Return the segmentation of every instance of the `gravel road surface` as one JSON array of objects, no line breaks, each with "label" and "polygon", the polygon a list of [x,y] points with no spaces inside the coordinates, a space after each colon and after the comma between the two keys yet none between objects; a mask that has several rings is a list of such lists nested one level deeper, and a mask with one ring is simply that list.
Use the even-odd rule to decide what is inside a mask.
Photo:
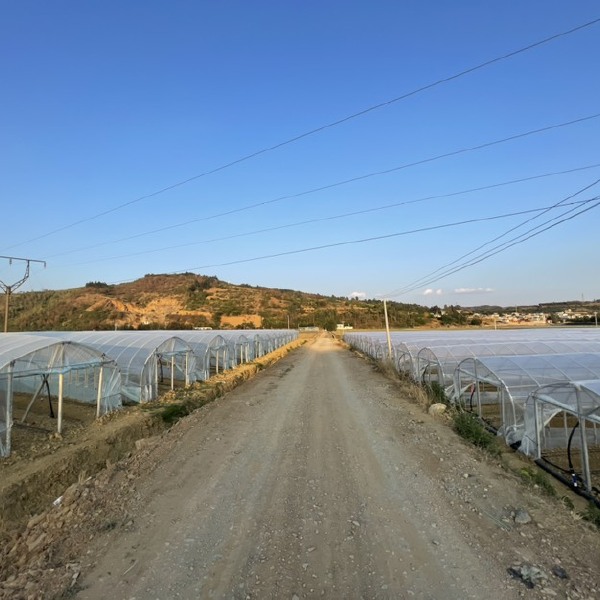
[{"label": "gravel road surface", "polygon": [[[419,599],[516,598],[527,588],[520,582],[510,578],[506,570],[516,558],[533,560],[541,557],[537,540],[501,518],[508,502],[520,502],[519,484],[485,473],[493,468],[462,443],[447,426],[431,421],[424,425],[418,408],[398,399],[398,388],[370,365],[329,337],[318,337],[213,404],[177,442],[172,451],[145,480],[138,482],[139,500],[133,526],[108,537],[94,567],[82,575],[78,599],[266,598]],[[557,554],[550,549],[549,561]]]}]

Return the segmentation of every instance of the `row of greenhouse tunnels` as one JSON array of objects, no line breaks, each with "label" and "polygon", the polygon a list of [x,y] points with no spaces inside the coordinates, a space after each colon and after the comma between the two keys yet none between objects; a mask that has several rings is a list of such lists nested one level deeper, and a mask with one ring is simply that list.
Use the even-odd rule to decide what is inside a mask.
[{"label": "row of greenhouse tunnels", "polygon": [[600,328],[548,328],[517,330],[435,331],[421,332],[411,331],[390,333],[389,339],[385,332],[347,333],[343,336],[347,343],[376,360],[391,360],[399,375],[436,390],[449,404],[472,413],[489,429],[505,440],[506,444],[533,459],[541,467],[600,506]]},{"label": "row of greenhouse tunnels", "polygon": [[10,456],[13,426],[27,427],[29,416],[46,409],[58,433],[62,432],[64,418],[72,411],[75,416],[80,406],[94,411],[94,416],[99,417],[121,408],[126,404],[144,403],[157,400],[163,392],[209,379],[213,375],[259,358],[297,339],[298,331],[287,330],[237,330],[127,331],[12,333],[0,333],[0,457]]}]

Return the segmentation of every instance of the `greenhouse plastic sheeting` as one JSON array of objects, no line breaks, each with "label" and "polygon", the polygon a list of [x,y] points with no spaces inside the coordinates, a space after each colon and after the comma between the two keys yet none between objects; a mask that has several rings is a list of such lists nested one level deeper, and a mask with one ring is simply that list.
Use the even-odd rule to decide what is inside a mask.
[{"label": "greenhouse plastic sheeting", "polygon": [[161,331],[99,331],[95,332],[47,332],[52,336],[67,340],[73,340],[97,349],[116,361],[121,370],[122,380],[122,394],[131,402],[144,402],[155,400],[158,396],[159,371],[162,367],[163,375],[172,382],[176,379],[188,384],[193,381],[196,370],[195,357],[189,344],[169,332]]},{"label": "greenhouse plastic sheeting", "polygon": [[[522,450],[529,455],[538,458],[542,445],[547,448],[566,447],[569,434],[550,440],[544,433],[544,429],[556,414],[564,412],[574,416],[580,421],[585,419],[596,426],[600,426],[600,380],[589,380],[587,381],[566,381],[539,387],[531,393],[526,402],[525,425],[525,433],[523,437]],[[587,433],[596,445],[600,445],[600,431],[593,428]],[[543,440],[543,445],[538,443]]]},{"label": "greenhouse plastic sheeting", "polygon": [[[600,454],[600,380],[561,382],[540,387],[530,394],[525,407],[525,430],[521,446],[523,452],[539,460],[543,459],[555,471],[563,471],[571,480],[572,484],[583,485],[589,494],[596,488],[593,481],[593,475],[598,476],[598,458]],[[596,472],[592,471],[590,454],[594,449]]]},{"label": "greenhouse plastic sheeting", "polygon": [[193,352],[195,357],[195,368],[194,379],[201,381],[207,380],[212,373],[217,373],[230,367],[229,351],[229,347],[226,341],[219,331],[213,330],[182,330],[177,332],[171,331],[171,335],[177,334],[180,337],[189,345]]},{"label": "greenhouse plastic sheeting", "polygon": [[[101,415],[121,407],[120,382],[120,372],[115,362],[100,352],[81,344],[57,340],[53,337],[30,334],[5,333],[0,335],[0,456],[7,456],[10,452],[10,442],[12,423],[12,406],[14,393],[28,393],[35,394],[42,384],[47,381],[52,394],[58,395],[59,383],[62,379],[62,396],[81,402],[97,404],[97,414]],[[59,415],[58,426],[60,430],[61,415]]]},{"label": "greenhouse plastic sheeting", "polygon": [[[420,377],[417,368],[417,354],[425,347],[438,347],[454,345],[507,343],[511,341],[519,342],[550,341],[600,341],[600,328],[574,328],[542,327],[537,328],[490,330],[486,329],[470,330],[443,330],[438,329],[429,331],[415,330],[390,332],[390,339],[393,353],[392,357],[397,370],[419,381]],[[375,359],[385,359],[388,355],[387,337],[385,331],[375,331],[371,332],[346,332],[343,339],[349,344]]]},{"label": "greenhouse plastic sheeting", "polygon": [[268,352],[269,343],[268,340],[270,336],[265,330],[241,330],[240,333],[243,333],[249,341],[249,360],[251,361],[261,357]]},{"label": "greenhouse plastic sheeting", "polygon": [[487,400],[489,404],[499,404],[501,423],[499,434],[503,435],[509,444],[519,444],[524,434],[524,412],[526,400],[530,393],[540,386],[566,381],[600,379],[600,353],[580,353],[578,354],[564,354],[521,356],[506,356],[471,358],[465,359],[459,364],[454,373],[454,396],[457,400],[472,386],[471,398],[475,394],[475,400],[480,416],[484,400],[480,392],[481,386],[491,385],[496,391]]},{"label": "greenhouse plastic sheeting", "polygon": [[588,353],[600,353],[600,341],[590,340],[583,341],[572,339],[564,340],[534,340],[526,341],[514,340],[503,342],[478,342],[467,344],[447,345],[433,345],[422,348],[417,352],[415,378],[420,381],[435,382],[446,388],[452,387],[454,370],[462,360],[471,357],[525,355]]},{"label": "greenhouse plastic sheeting", "polygon": [[251,330],[238,330],[239,333],[244,335],[250,340],[249,355],[249,360],[253,360],[277,349],[297,339],[298,337],[298,331],[293,329],[273,330],[249,329]]},{"label": "greenhouse plastic sheeting", "polygon": [[219,334],[223,337],[226,342],[228,347],[229,363],[230,368],[233,368],[240,364],[242,364],[250,361],[251,351],[250,353],[251,340],[244,334],[237,330],[219,330]]}]

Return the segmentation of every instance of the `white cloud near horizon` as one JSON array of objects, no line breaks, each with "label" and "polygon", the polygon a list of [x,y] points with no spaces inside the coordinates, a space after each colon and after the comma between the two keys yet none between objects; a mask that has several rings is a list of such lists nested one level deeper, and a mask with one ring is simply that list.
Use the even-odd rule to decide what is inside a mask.
[{"label": "white cloud near horizon", "polygon": [[442,289],[438,289],[434,290],[435,289],[427,288],[423,293],[424,296],[435,295],[439,296],[442,295]]},{"label": "white cloud near horizon", "polygon": [[493,288],[457,288],[453,290],[455,294],[474,294],[491,293],[495,291]]},{"label": "white cloud near horizon", "polygon": [[366,292],[354,291],[349,294],[349,298],[354,298],[363,300],[366,299],[367,295]]}]

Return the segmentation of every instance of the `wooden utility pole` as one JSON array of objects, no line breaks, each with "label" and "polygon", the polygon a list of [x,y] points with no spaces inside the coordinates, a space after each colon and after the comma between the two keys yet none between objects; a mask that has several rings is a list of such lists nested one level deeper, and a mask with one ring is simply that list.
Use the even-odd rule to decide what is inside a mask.
[{"label": "wooden utility pole", "polygon": [[31,263],[41,263],[46,267],[46,261],[32,259],[7,256],[0,256],[0,259],[8,260],[10,265],[14,261],[25,262],[26,264],[24,276],[20,279],[12,284],[8,284],[0,280],[0,288],[4,291],[5,295],[4,332],[8,331],[9,300],[12,292],[20,287],[29,277]]}]

